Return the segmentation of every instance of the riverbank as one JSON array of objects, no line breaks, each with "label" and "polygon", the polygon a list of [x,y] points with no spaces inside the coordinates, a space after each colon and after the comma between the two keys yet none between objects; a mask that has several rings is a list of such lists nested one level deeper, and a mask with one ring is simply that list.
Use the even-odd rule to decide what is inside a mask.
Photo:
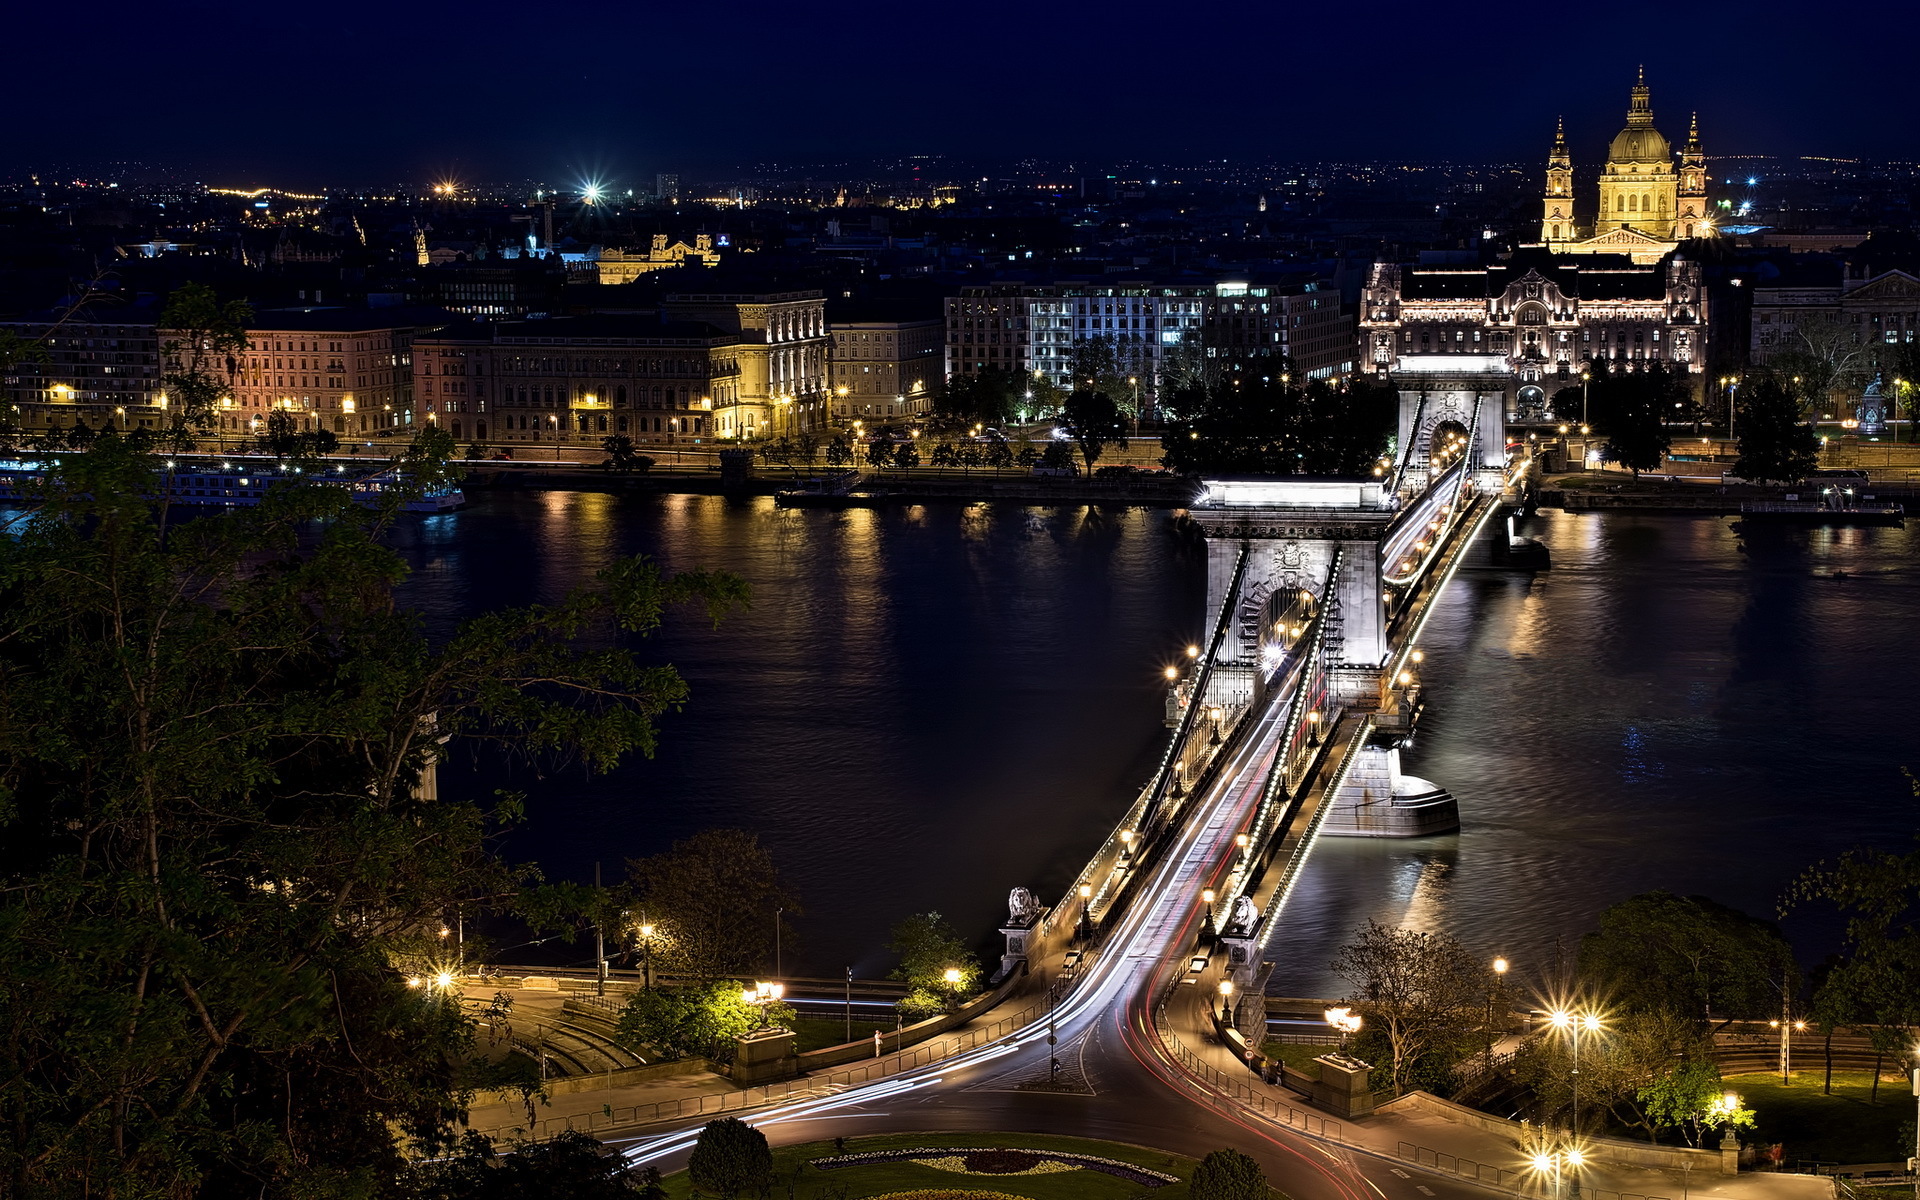
[{"label": "riverbank", "polygon": [[[853,495],[833,502],[843,507],[878,507],[943,502],[970,503],[988,501],[1037,505],[1109,504],[1162,508],[1183,508],[1192,501],[1195,485],[1191,480],[1164,474],[1139,474],[1123,479],[1039,475],[1032,472],[922,468],[909,471],[872,472],[863,476]],[[558,464],[485,464],[472,467],[462,485],[467,491],[564,491],[614,493],[766,496],[792,487],[807,474],[759,470],[736,482],[724,481],[718,469],[662,470],[620,474],[593,467]]]}]

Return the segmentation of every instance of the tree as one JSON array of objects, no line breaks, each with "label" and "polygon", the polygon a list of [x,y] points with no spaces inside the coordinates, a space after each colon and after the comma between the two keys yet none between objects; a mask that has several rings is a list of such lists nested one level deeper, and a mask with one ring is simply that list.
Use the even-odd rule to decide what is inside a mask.
[{"label": "tree", "polygon": [[1811,426],[1801,421],[1799,404],[1777,378],[1764,375],[1752,378],[1738,401],[1738,457],[1732,472],[1743,479],[1789,484],[1805,478],[1818,464],[1818,441]]},{"label": "tree", "polygon": [[[1832,985],[1845,996],[1832,998],[1833,1006],[1876,1022],[1871,1034],[1877,1055],[1899,1055],[1912,1043],[1907,1031],[1920,1024],[1920,996],[1912,985],[1920,976],[1920,850],[1902,853],[1857,849],[1805,872],[1793,885],[1782,908],[1783,913],[1811,904],[1832,908],[1843,920],[1842,964],[1835,972],[1840,978]],[[1876,1068],[1873,1090],[1877,1098],[1878,1072]],[[1920,796],[1920,780],[1914,781],[1915,793]]]},{"label": "tree", "polygon": [[1664,362],[1655,361],[1634,372],[1610,371],[1606,360],[1596,360],[1590,365],[1589,400],[1592,427],[1607,439],[1601,451],[1604,458],[1627,467],[1636,477],[1641,471],[1655,469],[1661,464],[1672,442],[1665,425],[1679,409],[1686,391],[1686,381],[1669,373]]},{"label": "tree", "polygon": [[1020,372],[990,367],[973,372],[954,374],[934,402],[935,423],[948,427],[964,428],[976,423],[993,426],[1006,425],[1023,402],[1026,381]]},{"label": "tree", "polygon": [[222,400],[230,399],[243,355],[249,345],[247,329],[253,318],[252,308],[242,300],[221,301],[213,289],[198,283],[188,283],[171,294],[160,316],[159,327],[178,335],[161,346],[167,369],[161,380],[168,396],[166,446],[180,453],[192,449],[194,434],[212,427]]},{"label": "tree", "polygon": [[748,975],[774,966],[775,925],[800,912],[797,902],[782,886],[773,859],[755,835],[738,829],[706,830],[676,844],[666,853],[628,862],[633,909],[645,913],[658,932],[660,947],[654,952],[665,970],[703,981]]},{"label": "tree", "polygon": [[877,468],[886,468],[892,461],[894,456],[891,442],[884,438],[876,438],[866,444],[865,453],[868,464]]},{"label": "tree", "polygon": [[1067,397],[1061,413],[1061,426],[1079,450],[1089,473],[1100,457],[1103,449],[1109,445],[1122,447],[1126,445],[1127,422],[1124,414],[1107,393],[1077,390]]},{"label": "tree", "polygon": [[622,1009],[617,1024],[617,1036],[632,1045],[652,1047],[665,1058],[678,1059],[697,1054],[719,1064],[732,1060],[735,1041],[761,1025],[789,1025],[795,1018],[794,1009],[780,1002],[763,1005],[745,1000],[743,984],[731,979],[676,990],[644,989],[631,995]]},{"label": "tree", "polygon": [[457,1153],[413,1167],[407,1190],[417,1200],[550,1200],[557,1195],[580,1200],[624,1200],[645,1195],[618,1154],[610,1154],[598,1139],[578,1130],[567,1130],[544,1142],[519,1142],[501,1154],[484,1135],[470,1130],[462,1139]]},{"label": "tree", "polygon": [[1234,1149],[1222,1149],[1208,1153],[1196,1168],[1189,1182],[1189,1194],[1193,1200],[1267,1200],[1270,1193],[1262,1171],[1257,1162],[1249,1156]]},{"label": "tree", "polygon": [[697,1137],[688,1164],[689,1177],[696,1188],[729,1200],[744,1193],[763,1193],[772,1183],[772,1156],[764,1134],[736,1118],[723,1118],[707,1123]]},{"label": "tree", "polygon": [[1072,402],[1072,392],[1085,392],[1115,398],[1115,408],[1125,414],[1132,401],[1134,386],[1128,383],[1128,373],[1121,362],[1115,341],[1105,336],[1094,336],[1074,343],[1068,372],[1070,393],[1062,402],[1063,415]]},{"label": "tree", "polygon": [[722,575],[668,575],[643,558],[614,561],[587,586],[547,605],[481,614],[434,641],[393,597],[404,564],[381,540],[407,489],[431,486],[451,441],[443,434],[403,456],[378,510],[325,483],[273,490],[260,505],[168,526],[146,498],[160,464],[128,438],[113,437],[49,470],[45,495],[0,546],[0,959],[0,1191],[23,1196],[136,1195],[267,1196],[362,1193],[401,1170],[401,1139],[428,1150],[449,1143],[474,1026],[435,976],[459,971],[434,931],[457,906],[469,915],[511,903],[527,876],[493,856],[486,838],[519,811],[511,796],[485,807],[423,790],[423,775],[460,744],[603,771],[656,744],[659,715],[685,702],[688,688],[672,667],[644,662],[637,642],[683,605],[717,618],[746,600],[745,585]]},{"label": "tree", "polygon": [[646,473],[654,464],[655,460],[649,456],[641,454],[632,438],[624,434],[616,434],[603,439],[602,446],[609,457],[601,464],[604,470],[623,474],[635,472]]},{"label": "tree", "polygon": [[1040,465],[1049,469],[1077,473],[1074,446],[1073,442],[1053,440],[1048,442],[1040,454]]},{"label": "tree", "polygon": [[303,430],[302,419],[287,411],[276,410],[269,413],[256,440],[258,452],[307,466],[338,449],[338,437],[327,430]]},{"label": "tree", "polygon": [[921,464],[921,459],[915,443],[911,440],[897,444],[893,454],[894,465],[902,470],[909,470]]},{"label": "tree", "polygon": [[951,1007],[977,990],[981,967],[956,930],[937,912],[910,915],[894,926],[889,947],[901,960],[889,977],[907,982],[919,998],[904,1011],[921,1015],[929,996],[941,1007]]},{"label": "tree", "polygon": [[854,460],[854,449],[845,437],[836,434],[828,443],[825,450],[825,458],[828,466],[837,469],[844,468]]},{"label": "tree", "polygon": [[1331,968],[1354,987],[1348,999],[1388,1051],[1386,1078],[1397,1094],[1408,1089],[1417,1074],[1443,1079],[1454,1064],[1481,1045],[1491,1016],[1503,1017],[1512,1007],[1503,978],[1448,935],[1392,929],[1370,920],[1355,942],[1343,947]]},{"label": "tree", "polygon": [[1004,440],[995,438],[987,446],[983,457],[985,465],[996,471],[1011,467],[1014,463],[1014,455],[1011,446]]},{"label": "tree", "polygon": [[1815,417],[1832,401],[1832,392],[1856,385],[1873,360],[1873,346],[1861,338],[1860,328],[1836,314],[1814,313],[1800,317],[1782,333],[1782,346],[1768,358],[1767,366],[1784,383],[1789,384],[1797,407],[1804,402],[1808,416]]},{"label": "tree", "polygon": [[1389,383],[1365,378],[1334,384],[1316,379],[1299,385],[1284,368],[1270,375],[1221,379],[1206,394],[1182,393],[1176,403],[1182,418],[1169,424],[1162,438],[1163,464],[1184,474],[1210,474],[1367,476],[1385,452],[1397,420],[1398,393]]},{"label": "tree", "polygon": [[1775,926],[1699,896],[1683,897],[1657,890],[1616,903],[1600,913],[1598,930],[1584,936],[1578,952],[1577,974],[1583,986],[1618,1010],[1672,1014],[1689,1021],[1769,1018],[1780,1012],[1782,989],[1798,990],[1798,971],[1790,945]]},{"label": "tree", "polygon": [[1700,1147],[1706,1144],[1710,1130],[1725,1128],[1751,1128],[1755,1122],[1754,1110],[1727,1103],[1718,1067],[1710,1061],[1690,1061],[1637,1090],[1637,1097],[1650,1125],[1655,1129],[1675,1128],[1681,1130],[1690,1145]]}]

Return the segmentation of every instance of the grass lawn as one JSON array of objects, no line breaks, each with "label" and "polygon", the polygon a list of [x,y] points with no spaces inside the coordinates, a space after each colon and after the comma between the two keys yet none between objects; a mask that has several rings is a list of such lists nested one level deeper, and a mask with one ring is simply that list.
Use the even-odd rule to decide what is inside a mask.
[{"label": "grass lawn", "polygon": [[1278,1059],[1286,1065],[1296,1069],[1311,1072],[1316,1069],[1310,1066],[1313,1059],[1338,1050],[1337,1042],[1320,1045],[1305,1045],[1268,1041],[1262,1045],[1262,1052],[1270,1059]]},{"label": "grass lawn", "polygon": [[[792,1022],[795,1038],[795,1048],[798,1053],[847,1043],[845,1019],[801,1017]],[[875,1030],[890,1033],[896,1028],[892,1019],[882,1022],[864,1021],[856,1018],[852,1024],[853,1040],[870,1039]]]},{"label": "grass lawn", "polygon": [[[1135,1197],[1152,1197],[1156,1200],[1186,1200],[1189,1177],[1196,1161],[1136,1146],[1059,1136],[1006,1133],[976,1134],[902,1134],[847,1139],[843,1152],[827,1141],[774,1149],[775,1196],[791,1195],[798,1200],[850,1200],[916,1190],[995,1193],[1041,1200],[1124,1200]],[[849,1153],[922,1147],[967,1149],[985,1147],[1019,1148],[1088,1154],[1141,1166],[1180,1177],[1180,1182],[1149,1189],[1132,1182],[1084,1168],[1062,1173],[1020,1176],[957,1173],[909,1162],[882,1162],[823,1170],[808,1165],[810,1160]],[[696,1196],[684,1170],[664,1180],[668,1197],[679,1200]]]},{"label": "grass lawn", "polygon": [[1815,1159],[1844,1163],[1903,1161],[1913,1150],[1897,1144],[1900,1125],[1914,1116],[1914,1100],[1904,1079],[1881,1078],[1878,1104],[1869,1104],[1871,1077],[1868,1071],[1834,1072],[1832,1096],[1823,1093],[1824,1071],[1793,1071],[1791,1086],[1783,1086],[1777,1073],[1727,1076],[1723,1083],[1756,1113],[1758,1135],[1763,1141],[1784,1143],[1786,1160]]}]

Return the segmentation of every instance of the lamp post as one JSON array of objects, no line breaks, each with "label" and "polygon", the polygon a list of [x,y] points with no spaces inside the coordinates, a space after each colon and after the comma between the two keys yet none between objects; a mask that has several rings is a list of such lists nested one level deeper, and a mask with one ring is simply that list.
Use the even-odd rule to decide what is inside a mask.
[{"label": "lamp post", "polygon": [[1589,408],[1588,401],[1590,378],[1590,372],[1584,369],[1581,373],[1582,385],[1582,423],[1583,427],[1587,425],[1589,417]]},{"label": "lamp post", "polygon": [[1804,1032],[1807,1028],[1805,1020],[1795,1020],[1783,1019],[1770,1021],[1770,1026],[1779,1028],[1781,1035],[1780,1062],[1783,1086],[1790,1086],[1790,1034],[1797,1032]]},{"label": "lamp post", "polygon": [[1597,1033],[1601,1028],[1599,1017],[1592,1012],[1574,1013],[1564,1010],[1556,1010],[1548,1016],[1553,1027],[1569,1033],[1572,1039],[1573,1062],[1571,1076],[1572,1128],[1575,1135],[1579,1133],[1579,1054],[1582,1034]]},{"label": "lamp post", "polygon": [[1340,1047],[1344,1051],[1351,1035],[1359,1030],[1363,1023],[1362,1017],[1347,1007],[1336,1007],[1324,1010],[1323,1017],[1329,1025],[1341,1035]]},{"label": "lamp post", "polygon": [[1230,979],[1222,979],[1218,985],[1218,993],[1221,998],[1221,1007],[1220,1020],[1223,1025],[1229,1024],[1231,1017],[1231,1000],[1234,990],[1234,985]]},{"label": "lamp post", "polygon": [[638,930],[641,944],[643,965],[643,985],[646,990],[652,990],[650,954],[656,927],[649,923],[642,923]]},{"label": "lamp post", "polygon": [[1492,1051],[1495,1040],[1493,1028],[1493,1006],[1500,984],[1509,968],[1509,962],[1503,957],[1497,957],[1492,961],[1491,968],[1494,974],[1494,984],[1489,988],[1487,1019],[1488,1031],[1486,1058],[1486,1067],[1489,1072],[1492,1068]]},{"label": "lamp post", "polygon": [[784,992],[784,986],[776,982],[757,982],[752,989],[743,989],[741,996],[744,1003],[758,1006],[759,1012],[759,1029],[768,1028],[768,1014],[769,1006],[780,999]]}]

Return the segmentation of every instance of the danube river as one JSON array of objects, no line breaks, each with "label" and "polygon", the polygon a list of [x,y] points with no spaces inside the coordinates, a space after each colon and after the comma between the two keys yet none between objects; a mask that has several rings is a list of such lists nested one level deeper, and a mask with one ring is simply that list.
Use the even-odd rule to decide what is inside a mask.
[{"label": "danube river", "polygon": [[[660,752],[603,778],[519,771],[504,784],[529,792],[530,820],[506,845],[556,878],[588,879],[708,825],[757,831],[805,907],[787,973],[883,972],[888,927],[906,913],[935,910],[983,936],[1002,918],[1007,890],[1023,883],[1052,900],[1148,775],[1162,740],[1160,672],[1200,630],[1204,597],[1199,546],[1164,511],[972,505],[833,512],[776,510],[769,498],[480,493],[468,509],[406,526],[401,546],[415,570],[404,596],[439,620],[488,608],[556,599],[619,554],[650,553],[669,569],[725,568],[751,582],[754,606],[714,631],[688,612],[646,646],[690,680],[689,706],[664,719]],[[1920,763],[1905,639],[1920,623],[1914,535],[1904,530],[1776,531],[1743,538],[1722,518],[1545,513],[1526,530],[1552,546],[1554,570],[1536,575],[1463,572],[1428,627],[1428,716],[1404,767],[1452,788],[1462,807],[1460,835],[1412,842],[1322,841],[1277,931],[1274,992],[1333,995],[1327,961],[1364,920],[1452,932],[1484,954],[1503,953],[1536,979],[1610,901],[1656,887],[1703,893],[1760,914],[1809,861],[1864,841],[1901,849],[1920,822],[1902,766]],[[444,786],[488,791],[504,781],[453,762]]]}]

